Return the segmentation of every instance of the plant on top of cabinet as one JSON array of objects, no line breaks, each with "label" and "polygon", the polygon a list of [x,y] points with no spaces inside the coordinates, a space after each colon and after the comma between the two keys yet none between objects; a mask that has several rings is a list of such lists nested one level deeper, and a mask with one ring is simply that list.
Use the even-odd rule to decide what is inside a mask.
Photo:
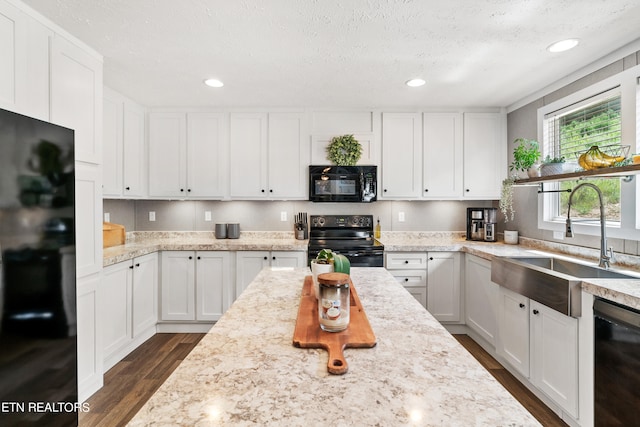
[{"label": "plant on top of cabinet", "polygon": [[513,142],[517,145],[513,152],[514,159],[509,168],[512,171],[517,171],[527,172],[530,177],[536,177],[538,172],[536,167],[534,168],[541,156],[539,148],[539,143],[536,141],[523,138],[518,138]]},{"label": "plant on top of cabinet", "polygon": [[327,148],[327,158],[332,162],[339,166],[352,166],[356,165],[362,154],[362,145],[356,140],[352,134],[349,135],[344,135],[332,138],[331,142]]}]

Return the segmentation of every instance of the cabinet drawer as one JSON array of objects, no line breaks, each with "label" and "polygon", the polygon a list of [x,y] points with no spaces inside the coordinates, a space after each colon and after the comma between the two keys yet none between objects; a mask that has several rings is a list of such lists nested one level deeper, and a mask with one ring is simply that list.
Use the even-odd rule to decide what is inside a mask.
[{"label": "cabinet drawer", "polygon": [[390,272],[399,283],[406,287],[413,286],[426,286],[427,282],[427,274],[426,270],[392,270]]},{"label": "cabinet drawer", "polygon": [[388,270],[397,269],[426,269],[427,263],[427,256],[426,252],[418,252],[416,253],[404,252],[385,253],[385,265]]}]

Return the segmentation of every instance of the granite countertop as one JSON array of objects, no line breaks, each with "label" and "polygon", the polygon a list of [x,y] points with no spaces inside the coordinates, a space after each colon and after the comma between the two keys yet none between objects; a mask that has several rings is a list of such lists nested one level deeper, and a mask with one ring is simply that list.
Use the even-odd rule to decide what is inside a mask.
[{"label": "granite countertop", "polygon": [[294,238],[292,232],[266,232],[250,231],[241,233],[239,239],[216,239],[214,232],[137,232],[127,233],[126,244],[103,249],[103,266],[107,266],[128,260],[136,257],[163,250],[192,250],[225,251],[252,250],[307,251],[308,240],[298,240]]},{"label": "granite countertop", "polygon": [[263,270],[252,283],[131,421],[129,426],[169,425],[173,426],[266,425],[306,426],[323,424],[339,426],[358,425],[417,425],[450,426],[454,425],[535,426],[541,425],[383,268],[352,268],[351,276],[377,340],[376,347],[369,349],[348,349],[344,352],[350,368],[346,374],[335,376],[327,373],[328,354],[324,350],[295,348],[292,341],[304,277],[310,273],[307,268],[292,269],[273,268]]}]

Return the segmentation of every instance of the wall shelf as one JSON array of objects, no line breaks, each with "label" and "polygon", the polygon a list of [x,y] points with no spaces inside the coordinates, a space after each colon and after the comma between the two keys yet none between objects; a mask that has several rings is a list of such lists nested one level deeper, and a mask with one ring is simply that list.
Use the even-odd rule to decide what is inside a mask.
[{"label": "wall shelf", "polygon": [[531,178],[519,179],[515,180],[515,185],[533,184],[554,181],[552,182],[575,180],[579,180],[589,178],[603,178],[622,177],[632,175],[640,174],[640,164],[633,164],[617,167],[612,167],[592,170],[544,176]]}]

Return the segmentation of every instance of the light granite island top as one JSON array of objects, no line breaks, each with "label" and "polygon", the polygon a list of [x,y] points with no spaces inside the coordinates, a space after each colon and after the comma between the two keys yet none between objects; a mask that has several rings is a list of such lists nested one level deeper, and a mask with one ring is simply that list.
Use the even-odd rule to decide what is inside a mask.
[{"label": "light granite island top", "polygon": [[291,345],[304,277],[309,274],[308,268],[290,269],[266,268],[259,275],[130,422],[129,426],[174,426],[265,425],[308,426],[325,424],[335,426],[534,426],[541,425],[383,268],[352,268],[351,277],[377,339],[377,345],[370,349],[345,349],[349,370],[345,375],[332,375],[327,372],[328,352],[318,349],[300,349]]}]

